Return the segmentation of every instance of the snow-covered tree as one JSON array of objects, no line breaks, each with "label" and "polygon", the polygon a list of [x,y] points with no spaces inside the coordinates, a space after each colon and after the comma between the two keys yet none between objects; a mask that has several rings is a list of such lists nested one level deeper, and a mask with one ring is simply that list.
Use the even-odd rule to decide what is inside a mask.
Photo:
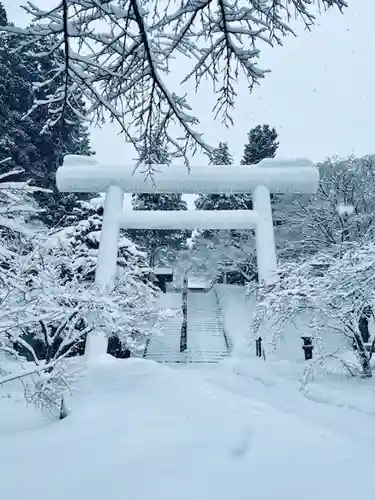
[{"label": "snow-covered tree", "polygon": [[[135,145],[152,134],[154,123],[160,123],[160,134],[175,146],[175,153],[186,154],[189,146],[199,146],[210,149],[196,129],[198,120],[193,114],[184,94],[170,87],[165,78],[174,59],[179,56],[184,61],[179,68],[186,68],[182,81],[194,79],[197,87],[207,78],[213,83],[216,93],[216,115],[220,115],[226,124],[232,122],[230,111],[234,107],[239,70],[246,76],[251,90],[266,74],[258,65],[259,53],[262,45],[280,43],[283,36],[293,33],[289,22],[291,18],[301,19],[308,28],[315,24],[316,7],[337,7],[341,10],[346,4],[345,0],[251,0],[245,4],[241,1],[213,0],[169,2],[154,0],[110,0],[103,2],[91,0],[66,0],[57,2],[48,9],[29,3],[26,8],[33,18],[28,28],[7,27],[6,31],[21,34],[20,43],[37,57],[48,55],[55,69],[38,88],[45,91],[44,97],[39,95],[35,105],[44,105],[48,101],[49,114],[44,127],[55,125],[60,120],[68,120],[68,110],[77,110],[77,94],[89,102],[89,118],[99,121],[107,114],[118,123],[127,139]],[[34,45],[52,37],[53,42],[41,55]],[[181,130],[173,129],[168,126],[173,123],[178,124]],[[54,86],[56,79],[62,84]]]},{"label": "snow-covered tree", "polygon": [[224,271],[232,273],[233,282],[241,283],[249,281],[257,278],[255,255],[255,239],[253,234],[249,231],[239,231],[234,234],[230,231],[222,230],[210,232],[207,236],[206,231],[194,231],[192,236],[188,241],[188,245],[179,254],[179,259],[175,266],[175,271],[176,281],[180,282],[184,274],[187,272],[192,275],[204,276],[210,282],[221,282]]},{"label": "snow-covered tree", "polygon": [[[212,278],[220,276],[221,272],[230,268],[234,271],[240,273],[247,280],[254,275],[254,231],[223,231],[205,230],[197,233],[194,239],[194,256],[189,264],[196,270],[200,269]],[[252,208],[251,195],[235,194],[208,194],[206,195],[199,195],[195,201],[196,210],[246,210]],[[221,142],[210,158],[210,162],[214,169],[214,165],[228,165],[228,169],[233,163],[233,159],[229,151],[227,143]]]},{"label": "snow-covered tree", "polygon": [[214,149],[210,155],[210,164],[213,165],[232,165],[233,163],[233,157],[229,150],[227,142],[219,142],[219,146],[215,149]]},{"label": "snow-covered tree", "polygon": [[243,158],[241,160],[241,165],[251,165],[259,163],[262,160],[268,158],[274,158],[279,144],[277,141],[278,135],[274,127],[271,128],[268,124],[264,125],[259,125],[252,129],[248,134],[248,142],[245,146]]},{"label": "snow-covered tree", "polygon": [[[103,206],[99,203],[95,205],[85,202],[77,202],[76,206],[68,220],[70,225],[52,234],[48,243],[49,248],[58,250],[70,254],[69,265],[66,271],[67,273],[77,277],[80,281],[93,282],[95,277],[95,272],[99,248],[100,238],[103,216]],[[133,267],[137,269],[139,274],[138,279],[142,282],[149,271],[146,253],[140,251],[132,241],[126,236],[124,231],[120,232],[118,258],[117,262],[119,269],[125,269],[129,267]]]},{"label": "snow-covered tree", "polygon": [[[223,210],[248,209],[245,198],[241,195],[227,194],[206,194],[204,195],[199,195],[195,201],[195,206],[197,210]],[[229,150],[227,142],[220,142],[218,147],[210,154],[210,165],[228,165],[228,167],[233,164],[233,158]],[[214,169],[213,174],[214,176]]]},{"label": "snow-covered tree", "polygon": [[[275,157],[276,152],[279,145],[277,141],[278,135],[274,127],[271,128],[268,124],[264,125],[259,125],[249,131],[248,136],[248,143],[245,145],[243,158],[241,160],[241,165],[251,165],[259,163],[261,160]],[[241,195],[244,202],[249,209],[252,209],[252,201],[251,194]],[[276,199],[275,195],[271,193],[271,199],[274,205]]]},{"label": "snow-covered tree", "polygon": [[[129,232],[133,239],[142,249],[148,253],[151,268],[155,265],[156,261],[167,262],[171,260],[176,253],[181,247],[187,236],[185,231],[173,230],[134,230]],[[172,211],[187,210],[187,204],[182,198],[182,194],[172,193],[141,193],[132,195],[132,204],[134,210],[153,210]],[[157,166],[158,165],[170,165],[171,161],[171,156],[166,145],[162,141],[157,129],[152,135],[150,141],[147,137],[145,144],[140,149],[139,163],[147,168],[151,165]]]},{"label": "snow-covered tree", "polygon": [[4,26],[8,24],[7,13],[4,6],[2,2],[0,2],[0,26]]},{"label": "snow-covered tree", "polygon": [[31,186],[29,182],[17,182],[13,179],[23,173],[22,169],[14,169],[10,170],[6,168],[9,159],[5,158],[0,164],[0,236],[1,240],[0,247],[0,267],[7,269],[18,266],[18,260],[21,255],[30,251],[32,240],[35,238],[37,231],[42,229],[42,226],[35,221],[32,225],[30,221],[38,216],[42,211],[36,203],[33,197],[34,193],[41,189]]},{"label": "snow-covered tree", "polygon": [[[76,96],[77,113],[69,111],[69,119],[64,124],[59,122],[55,127],[41,134],[48,113],[46,104],[42,105],[29,116],[25,116],[35,98],[43,91],[33,88],[33,84],[37,85],[49,77],[53,68],[53,60],[48,56],[48,52],[53,44],[51,39],[40,40],[34,49],[45,56],[36,61],[27,51],[12,53],[18,41],[16,36],[5,37],[3,33],[0,38],[0,159],[10,157],[8,166],[12,168],[22,168],[23,172],[18,180],[32,179],[33,183],[50,191],[38,192],[33,194],[39,204],[43,205],[45,211],[40,216],[47,225],[56,225],[71,209],[78,197],[73,194],[59,193],[56,188],[55,173],[65,154],[91,154],[87,127],[83,120],[84,108],[83,100]],[[62,85],[58,78],[53,80],[53,88]],[[0,23],[7,24],[5,10]]]},{"label": "snow-covered tree", "polygon": [[[280,267],[280,280],[268,286],[261,285],[257,288],[258,300],[254,315],[253,330],[256,335],[262,334],[262,327],[273,332],[272,342],[276,348],[288,324],[296,323],[300,315],[307,314],[309,319],[302,334],[313,337],[317,352],[315,358],[319,363],[334,353],[326,352],[325,345],[330,336],[341,335],[343,348],[354,349],[363,377],[372,377],[371,358],[375,343],[375,338],[370,342],[368,331],[364,326],[364,321],[374,320],[375,302],[375,249],[374,242],[364,244],[356,243],[340,257],[321,252],[300,263],[289,263]],[[343,355],[340,359],[347,367],[351,367]],[[251,286],[249,291],[253,292],[256,287]]]},{"label": "snow-covered tree", "polygon": [[145,341],[156,326],[160,311],[157,306],[155,289],[148,281],[149,268],[146,263],[146,255],[140,252],[124,234],[120,240],[117,278],[111,295],[102,294],[93,281],[98,251],[103,210],[102,206],[92,207],[87,203],[79,203],[69,219],[71,225],[48,237],[42,225],[35,225],[39,210],[32,195],[36,189],[27,183],[11,182],[12,176],[20,174],[19,170],[0,175],[0,231],[2,240],[0,248],[0,384],[21,380],[24,385],[26,398],[43,409],[58,411],[81,363],[71,357],[83,352],[87,336],[101,331],[103,335],[109,338],[109,353],[121,357],[128,352],[142,352]]},{"label": "snow-covered tree", "polygon": [[358,242],[370,238],[374,235],[375,223],[374,215],[375,211],[375,200],[373,195],[375,188],[375,155],[369,155],[361,158],[350,157],[346,159],[331,158],[317,165],[320,175],[320,183],[318,191],[315,195],[285,195],[278,197],[274,206],[274,216],[282,223],[277,229],[277,238],[280,245],[280,249],[287,258],[294,258],[303,255],[316,253],[320,250],[341,253],[354,242]]},{"label": "snow-covered tree", "polygon": [[[29,182],[15,182],[14,178],[23,173],[22,169],[11,169],[5,168],[11,158],[4,158],[0,163],[0,286],[0,304],[3,312],[0,322],[0,350],[3,342],[1,331],[2,320],[9,321],[18,311],[24,307],[22,300],[24,288],[24,282],[19,276],[27,255],[31,252],[41,230],[43,230],[43,226],[35,223],[35,218],[41,211],[34,200],[33,195],[38,188],[30,186]],[[11,298],[16,292],[21,300],[12,302]],[[14,307],[13,309],[9,307],[10,302]]]},{"label": "snow-covered tree", "polygon": [[25,259],[24,264],[16,273],[13,290],[3,296],[0,329],[0,360],[13,359],[19,363],[5,363],[2,373],[7,372],[0,379],[1,384],[21,378],[26,385],[27,398],[44,409],[53,410],[59,406],[62,398],[70,388],[70,384],[76,373],[79,362],[69,358],[81,351],[87,336],[100,332],[108,338],[115,338],[123,348],[135,352],[144,347],[144,343],[157,318],[157,308],[153,306],[153,294],[151,288],[139,279],[139,274],[134,267],[129,265],[120,272],[113,291],[110,296],[102,294],[93,283],[82,281],[75,271],[75,259],[70,251],[59,248],[54,250],[38,247]]}]

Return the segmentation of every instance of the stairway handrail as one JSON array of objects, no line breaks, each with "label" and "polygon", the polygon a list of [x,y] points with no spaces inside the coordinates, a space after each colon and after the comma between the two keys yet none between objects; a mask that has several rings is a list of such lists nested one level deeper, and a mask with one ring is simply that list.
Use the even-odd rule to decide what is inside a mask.
[{"label": "stairway handrail", "polygon": [[187,299],[188,291],[188,279],[186,274],[183,281],[182,294],[182,324],[181,328],[180,347],[180,352],[185,352],[187,349],[187,313],[188,303]]}]

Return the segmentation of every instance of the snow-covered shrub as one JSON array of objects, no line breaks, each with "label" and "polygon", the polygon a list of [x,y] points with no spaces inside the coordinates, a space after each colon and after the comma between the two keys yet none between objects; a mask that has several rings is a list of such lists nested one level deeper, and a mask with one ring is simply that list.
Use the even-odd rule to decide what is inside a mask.
[{"label": "snow-covered shrub", "polygon": [[[325,350],[325,339],[330,335],[338,334],[342,336],[344,346],[355,352],[360,370],[364,377],[372,377],[371,360],[375,339],[370,343],[366,333],[366,324],[370,319],[374,320],[375,302],[375,242],[365,244],[355,243],[340,259],[332,254],[320,253],[311,258],[300,263],[285,264],[281,267],[279,280],[271,285],[261,285],[257,288],[258,300],[252,325],[256,335],[267,322],[269,328],[273,329],[273,343],[275,348],[283,335],[288,324],[292,324],[301,314],[308,312],[311,320],[303,334],[311,334],[315,341],[315,360],[321,362],[325,357],[333,354]],[[346,361],[341,357],[342,362]]]},{"label": "snow-covered shrub", "polygon": [[[64,256],[60,266],[62,275],[67,281],[73,278],[77,279],[79,283],[88,286],[93,286],[97,261],[102,223],[103,208],[101,204],[96,205],[84,203],[77,206],[75,218],[70,218],[71,225],[52,235],[47,242],[48,251],[55,259]],[[130,346],[129,341],[131,328],[135,338],[144,339],[148,334],[148,328],[145,324],[150,325],[154,323],[158,314],[155,308],[155,299],[157,291],[149,281],[150,269],[147,263],[147,257],[146,253],[139,251],[136,245],[121,231],[119,241],[119,249],[117,263],[117,280],[112,295],[117,293],[127,300],[127,310],[131,312],[134,324],[127,329],[127,351],[132,351],[136,348],[136,344]],[[128,353],[121,350],[121,346],[125,344],[118,335],[110,335],[110,353],[124,358]]]},{"label": "snow-covered shrub", "polygon": [[[68,221],[70,225],[56,232],[48,239],[47,245],[53,252],[70,254],[70,259],[68,259],[70,272],[79,276],[80,281],[94,281],[103,217],[103,205],[94,206],[89,203],[81,202],[77,207],[75,211],[77,217],[71,217]],[[142,278],[148,274],[149,270],[147,263],[147,254],[137,249],[139,248],[121,230],[119,241],[119,247],[117,264],[119,268],[124,269],[129,267],[134,267]]]},{"label": "snow-covered shrub", "polygon": [[123,347],[133,352],[143,347],[144,342],[156,321],[158,312],[153,303],[153,290],[139,279],[139,274],[132,268],[123,269],[110,296],[102,294],[93,283],[81,281],[79,275],[71,270],[71,254],[61,252],[53,252],[40,248],[34,250],[22,267],[14,276],[14,286],[2,299],[2,318],[0,326],[0,354],[17,361],[12,370],[0,379],[0,384],[17,379],[23,379],[25,386],[27,399],[43,409],[54,410],[58,408],[65,393],[70,390],[79,362],[70,358],[81,351],[88,335],[100,333],[109,338],[116,338]]},{"label": "snow-covered shrub", "polygon": [[29,185],[0,184],[0,206],[3,210],[0,225],[3,240],[0,273],[0,384],[19,379],[24,383],[26,399],[41,408],[51,411],[59,408],[64,394],[69,391],[80,363],[75,355],[83,353],[87,336],[100,333],[115,342],[118,350],[133,352],[142,350],[144,343],[157,321],[159,312],[155,304],[156,292],[148,281],[148,268],[145,263],[145,255],[137,250],[130,240],[123,236],[120,243],[118,275],[113,291],[109,296],[101,293],[93,283],[102,221],[101,208],[93,208],[86,204],[77,208],[77,218],[70,220],[74,224],[49,237],[45,232],[37,233],[28,218],[37,212],[38,208],[27,204]]},{"label": "snow-covered shrub", "polygon": [[30,242],[36,235],[36,230],[43,226],[35,221],[32,224],[30,220],[42,211],[37,205],[32,196],[36,191],[47,191],[33,186],[26,182],[13,181],[24,171],[21,169],[10,170],[5,168],[8,159],[0,160],[0,236],[1,240],[0,249],[0,265],[9,269],[11,266],[11,261],[18,258],[16,257],[30,249]]}]

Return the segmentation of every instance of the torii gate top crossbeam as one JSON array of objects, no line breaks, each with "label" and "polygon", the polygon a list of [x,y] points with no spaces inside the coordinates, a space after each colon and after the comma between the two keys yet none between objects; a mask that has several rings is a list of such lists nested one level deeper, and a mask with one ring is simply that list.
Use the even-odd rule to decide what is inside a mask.
[{"label": "torii gate top crossbeam", "polygon": [[254,166],[207,166],[195,165],[189,170],[184,166],[154,165],[156,171],[152,177],[146,176],[141,166],[136,170],[130,166],[99,165],[88,157],[83,162],[80,157],[67,156],[62,167],[57,170],[56,179],[58,189],[63,192],[104,192],[111,186],[117,186],[125,192],[132,193],[209,193],[250,193],[257,185],[263,185],[274,193],[316,193],[319,181],[319,173],[309,160],[280,161],[275,159],[265,160]]}]

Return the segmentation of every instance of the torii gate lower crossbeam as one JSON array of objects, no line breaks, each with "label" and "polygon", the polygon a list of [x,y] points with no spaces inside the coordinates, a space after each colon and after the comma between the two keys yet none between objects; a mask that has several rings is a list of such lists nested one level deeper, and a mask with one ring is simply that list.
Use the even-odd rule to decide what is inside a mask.
[{"label": "torii gate lower crossbeam", "polygon": [[[254,228],[256,233],[256,247],[258,274],[260,280],[270,282],[276,278],[277,264],[270,193],[313,193],[317,191],[319,180],[319,173],[309,160],[303,159],[284,161],[273,159],[264,160],[255,166],[192,166],[189,170],[183,166],[153,165],[155,173],[152,178],[146,176],[140,167],[135,171],[133,166],[100,165],[91,157],[69,155],[65,157],[63,166],[58,169],[56,179],[58,190],[65,192],[106,192],[99,252],[95,279],[98,286],[104,290],[110,291],[116,276],[119,232],[121,228],[156,229],[239,229]],[[219,194],[252,193],[254,210],[181,212],[157,212],[147,211],[123,213],[124,193],[215,193]],[[105,353],[107,349],[107,338],[95,336],[90,338],[86,345],[86,352],[89,357]]]}]

